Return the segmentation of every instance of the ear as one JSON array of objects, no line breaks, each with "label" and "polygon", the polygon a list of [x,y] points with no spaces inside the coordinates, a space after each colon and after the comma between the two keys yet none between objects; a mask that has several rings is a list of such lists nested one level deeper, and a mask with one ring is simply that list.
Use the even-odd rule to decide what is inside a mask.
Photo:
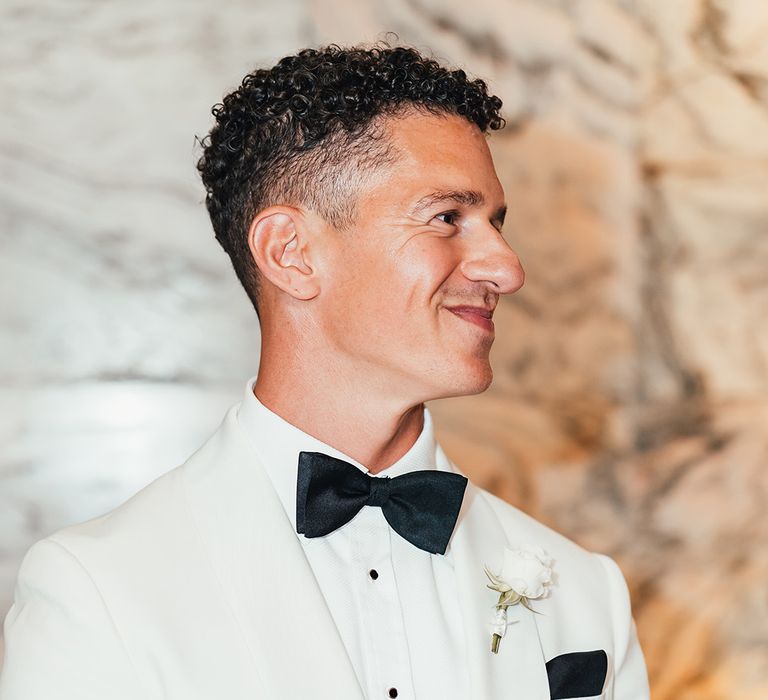
[{"label": "ear", "polygon": [[252,222],[248,234],[248,242],[251,253],[262,275],[279,288],[296,299],[307,300],[315,297],[319,292],[319,281],[311,262],[308,228],[309,224],[302,212],[297,208],[285,206],[271,206],[259,212]]}]

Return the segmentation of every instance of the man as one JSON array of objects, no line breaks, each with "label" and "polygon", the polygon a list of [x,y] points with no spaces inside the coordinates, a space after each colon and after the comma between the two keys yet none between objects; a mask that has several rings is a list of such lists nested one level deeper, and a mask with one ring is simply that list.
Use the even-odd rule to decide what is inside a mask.
[{"label": "man", "polygon": [[215,109],[216,120],[199,163],[214,229],[260,318],[262,341],[259,371],[215,433],[186,463],[158,479],[112,513],[55,534],[33,546],[22,564],[14,605],[6,620],[7,657],[0,690],[2,700],[94,699],[299,698],[537,699],[591,697],[640,700],[649,696],[624,580],[612,559],[587,552],[467,481],[436,443],[426,400],[484,392],[492,380],[489,351],[494,338],[493,311],[501,297],[522,287],[523,269],[501,232],[505,202],[486,142],[486,131],[502,127],[499,98],[489,95],[484,85],[405,48],[344,49],[333,46],[284,58],[270,70],[256,70]]}]

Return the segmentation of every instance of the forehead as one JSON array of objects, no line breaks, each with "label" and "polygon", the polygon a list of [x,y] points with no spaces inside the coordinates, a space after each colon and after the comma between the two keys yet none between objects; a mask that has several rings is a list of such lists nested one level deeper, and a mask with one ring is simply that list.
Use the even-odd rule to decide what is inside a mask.
[{"label": "forehead", "polygon": [[374,188],[378,195],[403,200],[434,190],[474,190],[482,193],[485,200],[491,203],[502,202],[504,195],[495,170],[485,134],[474,124],[459,116],[427,114],[413,110],[399,116],[387,117],[383,125],[386,135],[396,154],[395,161],[379,171]]}]

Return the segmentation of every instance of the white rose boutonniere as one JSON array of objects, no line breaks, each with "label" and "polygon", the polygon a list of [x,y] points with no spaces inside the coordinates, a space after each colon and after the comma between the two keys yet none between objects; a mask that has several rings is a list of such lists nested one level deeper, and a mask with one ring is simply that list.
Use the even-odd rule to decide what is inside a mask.
[{"label": "white rose boutonniere", "polygon": [[491,572],[487,566],[483,568],[490,581],[488,588],[500,592],[500,597],[495,606],[495,614],[491,621],[492,633],[491,651],[497,654],[501,638],[505,635],[507,624],[507,607],[520,603],[534,612],[528,601],[546,597],[553,582],[553,560],[541,547],[523,546],[519,549],[505,548],[502,569],[498,575]]}]

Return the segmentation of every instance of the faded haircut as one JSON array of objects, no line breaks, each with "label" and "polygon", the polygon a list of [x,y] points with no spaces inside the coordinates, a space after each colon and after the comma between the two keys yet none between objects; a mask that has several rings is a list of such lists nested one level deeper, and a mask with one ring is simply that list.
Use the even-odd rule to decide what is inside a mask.
[{"label": "faded haircut", "polygon": [[340,232],[352,227],[356,218],[356,194],[367,174],[398,157],[383,127],[383,119],[411,108],[432,113],[462,116],[485,132],[505,126],[500,113],[501,99],[488,93],[484,80],[470,80],[462,69],[450,70],[412,48],[390,46],[383,43],[370,48],[330,46],[318,49],[307,49],[283,58],[272,68],[255,70],[244,77],[242,84],[211,109],[216,122],[202,142],[203,153],[197,164],[206,192],[206,203],[216,238],[230,258],[235,272],[259,315],[260,274],[248,247],[247,236],[252,219],[262,210],[273,205],[302,206],[319,214]]}]

